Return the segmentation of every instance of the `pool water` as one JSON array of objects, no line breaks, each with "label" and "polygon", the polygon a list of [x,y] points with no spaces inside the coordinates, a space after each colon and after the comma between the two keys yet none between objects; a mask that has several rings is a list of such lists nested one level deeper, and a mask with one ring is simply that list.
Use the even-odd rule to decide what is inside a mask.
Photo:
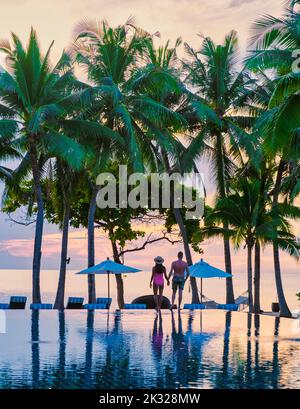
[{"label": "pool water", "polygon": [[298,320],[280,319],[267,316],[256,316],[243,313],[208,310],[190,312],[164,311],[160,316],[153,311],[104,312],[68,311],[61,313],[54,311],[6,311],[6,333],[0,334],[0,388],[300,388],[300,325]]}]

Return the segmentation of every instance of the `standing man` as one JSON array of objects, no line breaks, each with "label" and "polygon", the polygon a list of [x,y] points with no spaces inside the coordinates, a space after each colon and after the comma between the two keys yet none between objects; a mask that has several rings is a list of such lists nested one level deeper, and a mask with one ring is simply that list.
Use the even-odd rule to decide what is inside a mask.
[{"label": "standing man", "polygon": [[[173,309],[176,296],[177,289],[179,290],[178,303],[178,308],[180,311],[180,308],[182,300],[182,295],[184,287],[184,285],[186,281],[190,275],[190,273],[188,265],[184,260],[183,262],[183,252],[180,251],[178,254],[178,260],[173,262],[171,266],[171,269],[169,275],[169,280],[173,273],[172,288],[173,292],[172,297],[172,302],[171,309]],[[187,272],[187,276],[185,278],[185,271]]]}]

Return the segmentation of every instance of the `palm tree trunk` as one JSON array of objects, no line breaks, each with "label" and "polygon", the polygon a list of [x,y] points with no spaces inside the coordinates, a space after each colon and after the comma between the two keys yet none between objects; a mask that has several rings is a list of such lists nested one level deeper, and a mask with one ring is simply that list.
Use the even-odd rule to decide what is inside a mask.
[{"label": "palm tree trunk", "polygon": [[[224,238],[224,248],[225,268],[226,272],[227,272],[232,275],[231,255],[230,246],[230,242],[228,239]],[[234,304],[235,302],[233,286],[233,282],[232,277],[228,277],[230,278],[226,278],[226,303],[229,304]],[[223,225],[223,228],[228,228],[227,224]]]},{"label": "palm tree trunk", "polygon": [[[275,240],[273,243],[273,252],[274,264],[275,278],[278,300],[280,308],[280,316],[287,317],[291,317],[291,313],[288,307],[285,297],[282,284],[280,258],[278,245]],[[276,180],[274,188],[273,203],[272,208],[275,209],[278,203],[279,196],[281,183],[283,175],[285,164],[282,158],[278,167]]]},{"label": "palm tree trunk", "polygon": [[273,246],[274,267],[275,273],[275,277],[277,292],[279,305],[280,307],[280,316],[285,317],[291,317],[291,313],[286,302],[282,284],[281,272],[280,261],[279,250],[278,245],[274,243]]},{"label": "palm tree trunk", "polygon": [[32,280],[32,303],[41,303],[40,282],[41,249],[42,245],[43,228],[44,218],[44,206],[43,201],[42,190],[40,180],[40,172],[38,162],[35,140],[32,137],[30,144],[30,155],[32,168],[34,188],[36,197],[38,212],[37,210],[37,215],[35,228],[34,251],[33,257]]},{"label": "palm tree trunk", "polygon": [[253,276],[252,271],[252,246],[253,245],[249,244],[247,246],[247,268],[248,288],[248,292],[249,308],[249,312],[252,313],[253,311],[253,300],[252,281]]},{"label": "palm tree trunk", "polygon": [[[186,259],[187,263],[189,266],[193,264],[191,253],[190,249],[186,230],[180,210],[180,209],[173,207],[173,211],[175,219],[180,231],[181,236],[183,241]],[[190,280],[192,292],[192,304],[199,304],[200,302],[196,279],[194,277],[190,277]]]},{"label": "palm tree trunk", "polygon": [[[183,241],[185,254],[187,263],[189,266],[193,264],[188,238],[186,230],[180,210],[174,206],[174,190],[171,186],[170,203],[171,207]],[[198,290],[196,279],[194,277],[190,277],[190,281],[192,292],[192,304],[199,304],[200,300]],[[167,172],[171,175],[171,170],[167,154],[164,151],[163,156]]]},{"label": "palm tree trunk", "polygon": [[254,280],[254,312],[256,313],[260,313],[261,309],[260,304],[260,245],[257,241],[255,244],[255,259]]},{"label": "palm tree trunk", "polygon": [[[222,135],[219,131],[216,136],[217,140],[216,142],[217,148],[217,167],[218,187],[220,195],[222,199],[226,197],[226,185],[224,169],[224,155],[223,148]],[[231,258],[230,243],[229,239],[225,238],[223,239],[224,247],[225,269],[227,273],[232,274],[232,267]],[[233,284],[232,276],[226,279],[226,304],[234,304],[235,302]],[[226,223],[223,223],[223,228],[227,230],[228,226]]]},{"label": "palm tree trunk", "polygon": [[[123,309],[124,307],[125,302],[124,301],[124,286],[123,279],[121,274],[115,274],[115,276],[117,287],[117,298],[119,309]],[[118,263],[121,263],[118,253],[117,248],[116,242],[111,240],[111,241],[113,252],[114,261]]]},{"label": "palm tree trunk", "polygon": [[[91,267],[95,265],[95,251],[94,228],[94,224],[96,209],[96,199],[98,190],[95,184],[92,191],[92,196],[90,202],[88,214],[88,267]],[[89,273],[88,278],[88,303],[96,303],[95,275]]]},{"label": "palm tree trunk", "polygon": [[65,287],[66,275],[66,265],[67,261],[68,243],[69,224],[70,214],[70,206],[67,200],[65,203],[63,225],[62,237],[61,252],[61,256],[60,269],[58,286],[54,305],[54,309],[57,309],[61,311],[64,310]]}]

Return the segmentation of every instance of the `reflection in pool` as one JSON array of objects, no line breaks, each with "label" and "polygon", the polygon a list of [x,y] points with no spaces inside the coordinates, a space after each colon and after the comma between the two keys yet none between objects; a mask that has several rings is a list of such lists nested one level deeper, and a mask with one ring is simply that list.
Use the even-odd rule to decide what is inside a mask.
[{"label": "reflection in pool", "polygon": [[7,334],[0,334],[0,388],[188,388],[300,388],[300,334],[293,330],[293,320],[211,310],[190,312],[166,311],[159,315],[152,311],[101,312],[71,311],[60,313],[53,311],[7,311]]}]

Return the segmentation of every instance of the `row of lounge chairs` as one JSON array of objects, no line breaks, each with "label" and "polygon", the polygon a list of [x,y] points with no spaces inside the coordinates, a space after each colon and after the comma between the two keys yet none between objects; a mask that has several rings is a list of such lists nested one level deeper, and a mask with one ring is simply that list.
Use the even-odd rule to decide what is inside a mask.
[{"label": "row of lounge chairs", "polygon": [[27,297],[23,296],[11,296],[10,298],[10,302],[8,303],[0,303],[0,309],[4,310],[9,309],[25,309],[25,306],[27,301]]},{"label": "row of lounge chairs", "polygon": [[[69,297],[67,304],[66,309],[82,309],[91,310],[102,309],[106,310],[110,308],[112,300],[111,298],[97,298],[96,303],[92,304],[84,304],[84,297]],[[0,303],[0,310],[8,310],[15,309],[22,310],[26,308],[27,297],[23,296],[11,296],[9,303]],[[53,309],[53,304],[47,303],[34,303],[30,305],[30,310],[49,310]],[[146,309],[146,304],[125,304],[124,309]]]},{"label": "row of lounge chairs", "polygon": [[239,309],[239,305],[237,304],[220,304],[216,303],[214,306],[210,306],[206,304],[202,303],[203,304],[186,304],[184,305],[184,309],[193,310],[215,309],[218,309],[230,311],[238,311]]},{"label": "row of lounge chairs", "polygon": [[[66,309],[75,309],[98,310],[106,310],[110,308],[112,300],[112,298],[97,298],[96,303],[90,304],[84,304],[84,297],[69,297],[67,304]],[[23,296],[12,296],[9,303],[0,303],[0,310],[15,309],[25,309],[27,300],[27,297]],[[207,303],[203,303],[201,304],[185,304],[183,309],[192,310],[196,310],[211,309]],[[216,304],[212,309],[220,309],[230,311],[236,311],[239,309],[239,305],[235,304]],[[53,309],[53,304],[47,303],[42,303],[38,304],[30,304],[30,310],[49,310]],[[123,309],[132,310],[139,310],[148,308],[146,304],[125,304]]]}]

